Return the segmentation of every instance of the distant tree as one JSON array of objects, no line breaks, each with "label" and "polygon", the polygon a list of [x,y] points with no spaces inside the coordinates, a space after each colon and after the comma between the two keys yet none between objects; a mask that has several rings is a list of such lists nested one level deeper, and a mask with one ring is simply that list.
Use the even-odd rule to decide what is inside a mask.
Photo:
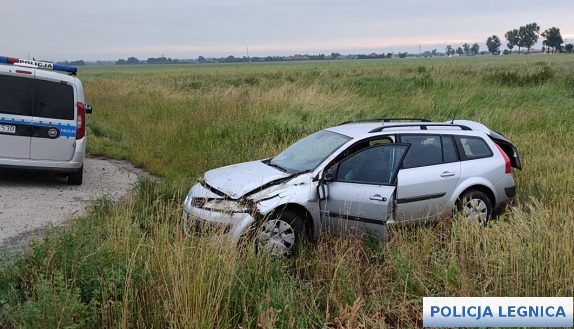
[{"label": "distant tree", "polygon": [[339,57],[341,54],[337,52],[332,52],[330,56],[331,56],[331,58],[335,59]]},{"label": "distant tree", "polygon": [[564,48],[565,48],[565,49],[568,53],[572,53],[572,52],[574,49],[574,45],[571,43],[567,44],[566,44]]},{"label": "distant tree", "polygon": [[464,53],[464,51],[462,47],[458,47],[456,50],[456,54],[459,54],[457,55],[462,56]]},{"label": "distant tree", "polygon": [[494,55],[499,53],[500,51],[501,42],[498,36],[497,35],[493,35],[493,36],[488,37],[486,41],[486,44],[489,52]]},{"label": "distant tree", "polygon": [[475,56],[479,53],[480,47],[477,43],[474,43],[470,48],[471,53]]},{"label": "distant tree", "polygon": [[503,55],[510,55],[511,53],[512,52],[508,49],[506,49],[503,51]]},{"label": "distant tree", "polygon": [[116,61],[116,65],[125,65],[126,63],[127,62],[123,59],[118,59],[120,60]]},{"label": "distant tree", "polygon": [[538,42],[540,28],[537,23],[531,23],[526,25],[519,28],[519,46],[527,48],[527,52],[529,53],[532,46]]},{"label": "distant tree", "polygon": [[399,58],[406,58],[408,54],[407,52],[401,53],[400,51],[398,54]]},{"label": "distant tree", "polygon": [[464,43],[462,46],[463,50],[464,50],[464,54],[468,56],[470,51],[470,45],[468,43]]},{"label": "distant tree", "polygon": [[519,54],[520,52],[520,48],[519,43],[520,39],[519,35],[519,31],[518,29],[514,29],[507,32],[506,31],[505,37],[507,40],[508,41],[507,46],[510,50],[511,52],[515,45],[519,47]]},{"label": "distant tree", "polygon": [[389,53],[386,54],[386,58],[389,59],[393,57],[393,54],[389,52]]},{"label": "distant tree", "polygon": [[140,61],[137,58],[133,57],[129,57],[126,61],[125,63],[128,64],[139,64]]},{"label": "distant tree", "polygon": [[205,57],[203,56],[199,56],[198,58],[198,62],[201,63],[206,63],[207,61]]},{"label": "distant tree", "polygon": [[454,51],[451,45],[447,45],[445,49],[446,56],[448,56],[452,55],[453,52],[454,54]]},{"label": "distant tree", "polygon": [[433,49],[431,52],[432,57],[433,56],[437,56],[437,49]]},{"label": "distant tree", "polygon": [[543,42],[547,49],[548,53],[552,47],[554,54],[557,50],[560,51],[564,42],[561,35],[560,30],[559,28],[555,27],[551,27],[543,32],[543,33],[540,35],[546,39]]}]

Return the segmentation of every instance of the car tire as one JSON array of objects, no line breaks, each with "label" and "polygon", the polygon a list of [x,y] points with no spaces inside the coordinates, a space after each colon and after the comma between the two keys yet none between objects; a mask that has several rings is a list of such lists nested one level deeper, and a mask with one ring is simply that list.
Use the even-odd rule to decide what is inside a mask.
[{"label": "car tire", "polygon": [[274,214],[260,224],[255,233],[255,239],[256,247],[258,252],[264,251],[273,255],[286,256],[297,255],[301,244],[305,239],[305,224],[302,218],[296,213],[290,210],[286,210]]},{"label": "car tire", "polygon": [[72,173],[68,174],[68,179],[67,181],[68,185],[81,185],[83,181],[83,166],[82,166],[79,171]]},{"label": "car tire", "polygon": [[492,203],[489,197],[482,191],[472,189],[465,192],[457,201],[457,210],[465,218],[466,222],[471,224],[478,223],[482,227],[486,226],[492,215],[493,210],[492,207]]}]

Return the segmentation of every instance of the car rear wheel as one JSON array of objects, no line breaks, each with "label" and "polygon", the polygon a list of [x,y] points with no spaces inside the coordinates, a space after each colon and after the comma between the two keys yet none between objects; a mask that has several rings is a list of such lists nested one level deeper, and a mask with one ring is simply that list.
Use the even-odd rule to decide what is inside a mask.
[{"label": "car rear wheel", "polygon": [[257,250],[268,252],[274,255],[279,255],[284,256],[293,255],[297,253],[299,245],[303,241],[305,234],[305,226],[303,220],[295,213],[291,211],[285,211],[272,216],[263,222],[256,231],[256,238]]},{"label": "car rear wheel", "polygon": [[461,212],[467,223],[474,224],[478,223],[482,227],[486,226],[492,214],[492,204],[490,198],[484,193],[478,190],[469,190],[462,195],[458,202],[458,210]]},{"label": "car rear wheel", "polygon": [[83,165],[78,172],[76,172],[68,174],[68,182],[67,180],[68,185],[81,185],[83,181]]}]

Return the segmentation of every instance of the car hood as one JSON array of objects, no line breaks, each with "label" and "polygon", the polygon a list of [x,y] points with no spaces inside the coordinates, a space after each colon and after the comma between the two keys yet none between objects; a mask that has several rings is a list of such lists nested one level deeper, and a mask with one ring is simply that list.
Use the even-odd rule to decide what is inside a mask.
[{"label": "car hood", "polygon": [[258,188],[271,182],[289,177],[290,175],[275,168],[267,165],[261,161],[252,161],[219,168],[211,170],[205,173],[204,177],[204,181],[209,187],[222,193],[233,199],[237,199]]}]

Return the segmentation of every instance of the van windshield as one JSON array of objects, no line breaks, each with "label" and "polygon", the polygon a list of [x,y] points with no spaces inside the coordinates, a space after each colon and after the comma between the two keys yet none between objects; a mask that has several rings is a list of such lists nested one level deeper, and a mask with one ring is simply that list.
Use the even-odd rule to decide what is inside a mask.
[{"label": "van windshield", "polygon": [[351,139],[350,137],[328,131],[323,130],[306,137],[293,144],[284,151],[268,162],[269,165],[277,168],[286,172],[293,173],[313,170],[328,157],[344,144]]}]

